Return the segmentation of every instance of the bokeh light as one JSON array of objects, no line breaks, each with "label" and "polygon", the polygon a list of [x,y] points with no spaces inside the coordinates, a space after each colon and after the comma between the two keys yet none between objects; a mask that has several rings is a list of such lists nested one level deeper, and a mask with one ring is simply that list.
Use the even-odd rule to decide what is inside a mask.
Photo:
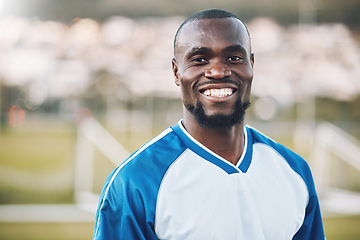
[{"label": "bokeh light", "polygon": [[25,120],[25,113],[23,109],[20,107],[15,105],[11,107],[9,113],[9,122],[12,127],[17,127],[22,126]]}]

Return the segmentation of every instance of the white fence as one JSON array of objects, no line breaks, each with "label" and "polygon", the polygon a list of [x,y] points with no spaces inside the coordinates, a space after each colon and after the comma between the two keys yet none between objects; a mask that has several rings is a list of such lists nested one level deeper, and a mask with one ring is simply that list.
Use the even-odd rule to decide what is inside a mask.
[{"label": "white fence", "polygon": [[324,211],[331,214],[360,214],[360,194],[343,189],[338,189],[331,186],[331,169],[333,156],[360,171],[360,144],[358,140],[339,128],[329,123],[325,122],[316,127],[311,155],[311,161],[313,164],[313,173],[315,180],[317,191],[319,195],[321,204]]},{"label": "white fence", "polygon": [[94,159],[94,147],[96,147],[116,166],[120,165],[124,159],[125,159],[129,156],[129,152],[103,127],[93,117],[89,117],[80,122],[78,130],[78,134],[76,159],[75,180],[75,201],[79,204],[90,204],[97,203],[98,199],[98,196],[93,194]]}]

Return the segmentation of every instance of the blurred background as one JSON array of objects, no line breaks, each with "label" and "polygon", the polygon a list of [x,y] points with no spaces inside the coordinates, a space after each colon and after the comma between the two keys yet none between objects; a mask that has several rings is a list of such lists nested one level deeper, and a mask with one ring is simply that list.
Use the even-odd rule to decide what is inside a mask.
[{"label": "blurred background", "polygon": [[255,60],[252,105],[247,114],[247,123],[301,154],[311,165],[320,199],[327,239],[360,239],[360,17],[358,0],[246,0],[198,1],[146,0],[0,0],[0,239],[91,239],[94,223],[96,206],[101,189],[108,174],[131,153],[167,127],[175,124],[182,116],[182,105],[178,88],[174,84],[171,70],[172,46],[175,31],[185,18],[196,11],[209,8],[221,8],[236,13],[247,25],[251,34]]}]

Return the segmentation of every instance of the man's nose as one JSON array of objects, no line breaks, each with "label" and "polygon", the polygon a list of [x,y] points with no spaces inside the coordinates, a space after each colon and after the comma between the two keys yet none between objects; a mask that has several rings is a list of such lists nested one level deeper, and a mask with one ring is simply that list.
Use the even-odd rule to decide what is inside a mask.
[{"label": "man's nose", "polygon": [[217,62],[212,63],[209,68],[205,71],[205,77],[213,79],[222,79],[231,75],[231,71],[226,64],[223,63],[219,61],[215,61]]}]

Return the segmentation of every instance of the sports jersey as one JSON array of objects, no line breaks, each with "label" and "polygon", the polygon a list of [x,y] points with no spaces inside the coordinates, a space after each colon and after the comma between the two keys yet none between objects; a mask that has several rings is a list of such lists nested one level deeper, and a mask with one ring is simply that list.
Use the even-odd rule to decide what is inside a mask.
[{"label": "sports jersey", "polygon": [[254,240],[325,239],[318,200],[310,170],[306,162],[298,155],[267,137],[249,126],[244,126],[245,144],[243,153],[236,166],[202,145],[187,132],[179,121],[176,125],[166,130],[143,146],[113,171],[107,179],[100,197],[96,218],[93,239],[123,239],[127,240],[152,239],[191,240],[213,239],[226,240]]}]

